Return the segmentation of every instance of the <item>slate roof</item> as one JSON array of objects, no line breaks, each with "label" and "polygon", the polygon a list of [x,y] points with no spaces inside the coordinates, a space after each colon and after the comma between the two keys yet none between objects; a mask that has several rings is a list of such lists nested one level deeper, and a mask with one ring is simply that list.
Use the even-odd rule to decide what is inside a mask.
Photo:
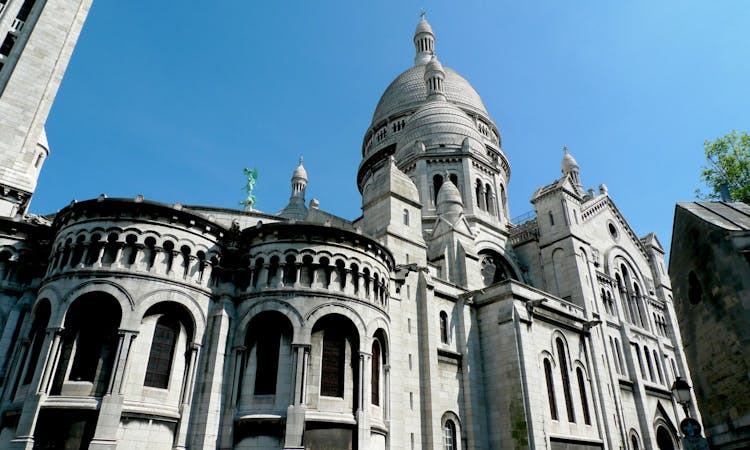
[{"label": "slate roof", "polygon": [[725,229],[733,231],[746,231],[750,230],[750,206],[740,202],[681,202],[677,205],[705,221]]}]

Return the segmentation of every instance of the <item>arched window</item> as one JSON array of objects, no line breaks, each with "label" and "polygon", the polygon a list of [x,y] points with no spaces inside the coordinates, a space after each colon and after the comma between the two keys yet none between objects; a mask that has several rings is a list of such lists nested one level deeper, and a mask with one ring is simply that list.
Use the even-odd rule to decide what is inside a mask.
[{"label": "arched window", "polygon": [[500,188],[500,203],[498,211],[498,214],[501,218],[505,213],[505,208],[507,208],[507,198],[505,189],[503,185],[501,183]]},{"label": "arched window", "polygon": [[648,369],[649,379],[654,382],[656,381],[654,374],[653,367],[650,354],[648,347],[644,346],[644,352]]},{"label": "arched window", "polygon": [[622,371],[622,374],[627,376],[628,372],[627,371],[627,367],[625,364],[622,354],[619,341],[616,337],[614,340],[615,344],[615,348],[617,359],[619,360]]},{"label": "arched window", "polygon": [[145,377],[144,386],[166,389],[168,388],[174,352],[179,334],[180,330],[180,326],[178,321],[166,315],[162,315],[158,320],[155,326],[153,338]]},{"label": "arched window", "polygon": [[491,214],[494,214],[493,199],[493,190],[490,184],[486,184],[484,189],[485,203],[487,211]]},{"label": "arched window", "polygon": [[664,378],[661,369],[660,364],[660,360],[658,356],[657,350],[653,350],[654,363],[656,367],[656,371],[659,378],[660,383],[664,385]]},{"label": "arched window", "polygon": [[27,384],[32,381],[37,365],[46,333],[46,331],[51,311],[50,305],[47,300],[43,300],[39,305],[35,311],[31,329],[28,336],[31,342],[31,350],[29,354],[27,366],[23,381],[23,384]]},{"label": "arched window", "polygon": [[484,204],[484,199],[482,185],[482,183],[478,178],[475,183],[475,192],[476,204],[479,209],[485,209]]},{"label": "arched window", "polygon": [[558,413],[556,404],[555,393],[552,370],[550,361],[548,359],[544,359],[544,367],[549,404],[551,416],[552,420],[558,420]]},{"label": "arched window", "polygon": [[576,371],[583,413],[585,425],[591,425],[591,420],[589,408],[586,391],[585,382],[582,369],[577,367]]},{"label": "arched window", "polygon": [[449,419],[450,420],[446,420],[443,429],[443,450],[457,450],[456,435],[456,429],[455,425],[453,421]]},{"label": "arched window", "polygon": [[443,183],[443,179],[442,175],[436,173],[433,177],[433,202],[436,207],[437,205],[437,198],[440,188],[441,187]]},{"label": "arched window", "polygon": [[276,381],[278,369],[280,336],[278,332],[263,336],[258,340],[256,350],[256,373],[254,391],[254,395],[272,395],[276,393]]},{"label": "arched window", "polygon": [[321,384],[321,395],[333,397],[344,397],[344,376],[345,354],[345,337],[331,329],[326,329],[324,333],[322,355]]},{"label": "arched window", "polygon": [[440,336],[442,344],[448,344],[449,340],[449,326],[447,313],[444,311],[440,311]]},{"label": "arched window", "polygon": [[374,405],[380,405],[380,381],[381,359],[381,352],[380,343],[376,340],[374,340],[372,346],[371,382],[371,403]]},{"label": "arched window", "polygon": [[407,226],[409,225],[409,212],[407,209],[403,209],[402,216],[403,220],[403,224]]},{"label": "arched window", "polygon": [[633,344],[633,349],[636,354],[641,375],[645,380],[646,378],[646,374],[643,363],[641,355],[640,348],[637,344]]},{"label": "arched window", "polygon": [[670,432],[663,426],[658,426],[656,436],[657,446],[659,450],[675,450],[675,440]]},{"label": "arched window", "polygon": [[575,422],[575,416],[572,402],[568,366],[567,360],[565,352],[565,347],[562,339],[558,338],[556,340],[557,351],[559,356],[560,365],[560,369],[562,380],[564,397],[567,411],[567,415],[569,422]]},{"label": "arched window", "polygon": [[454,173],[450,173],[449,176],[450,181],[458,188],[459,187],[458,178],[456,174]]},{"label": "arched window", "polygon": [[632,450],[640,450],[639,440],[637,435],[636,435],[634,431],[631,431],[631,442]]},{"label": "arched window", "polygon": [[615,345],[612,337],[610,335],[609,340],[611,349],[612,353],[611,353],[614,360],[615,367],[616,371],[618,374],[622,374],[622,370],[620,366],[620,362],[617,356]]}]

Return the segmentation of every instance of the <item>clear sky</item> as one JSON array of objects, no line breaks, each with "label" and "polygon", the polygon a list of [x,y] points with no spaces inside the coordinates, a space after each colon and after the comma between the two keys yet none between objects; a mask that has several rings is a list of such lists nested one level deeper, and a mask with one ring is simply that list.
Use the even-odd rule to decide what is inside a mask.
[{"label": "clear sky", "polygon": [[95,0],[47,123],[51,154],[43,169],[30,211],[47,214],[66,206],[72,199],[83,200],[105,193],[111,197],[132,197],[141,193],[149,200],[239,208],[244,183],[242,167],[257,167],[261,174],[256,187],[257,209],[275,213],[286,205],[290,191],[290,176],[301,155],[310,178],[307,198],[318,198],[323,209],[352,220],[360,215],[360,200],[355,181],[363,139],[379,97],[393,78],[413,64],[412,36],[422,7],[436,34],[436,49],[442,63],[464,75],[476,88],[498,126],[511,167],[509,198],[512,217],[531,210],[529,199],[536,188],[559,178],[563,144],[567,144],[580,166],[585,188],[607,184],[611,196],[639,236],[655,230],[664,245],[669,246],[675,202],[693,199],[703,158],[703,142],[734,130],[750,130],[750,4],[746,1],[558,1],[271,1],[151,2],[137,7],[132,2]]}]

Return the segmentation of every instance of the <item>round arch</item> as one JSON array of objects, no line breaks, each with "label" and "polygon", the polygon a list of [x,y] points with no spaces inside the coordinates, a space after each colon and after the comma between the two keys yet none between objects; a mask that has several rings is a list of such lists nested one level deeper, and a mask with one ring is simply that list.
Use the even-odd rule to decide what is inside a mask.
[{"label": "round arch", "polygon": [[309,342],[312,330],[317,322],[325,316],[332,314],[339,314],[349,319],[357,330],[359,341],[361,346],[370,345],[369,336],[367,332],[367,328],[363,319],[352,307],[338,303],[326,303],[315,308],[309,312],[305,318],[305,323],[303,327],[303,336],[307,340],[304,342]]},{"label": "round arch", "polygon": [[235,342],[241,342],[244,337],[244,333],[250,321],[259,314],[263,312],[272,311],[282,314],[290,321],[293,329],[293,343],[309,343],[309,333],[305,336],[302,331],[305,320],[298,310],[292,304],[276,298],[264,298],[258,300],[249,307],[238,312],[238,320],[236,330]]},{"label": "round arch", "polygon": [[172,289],[160,289],[148,293],[141,297],[137,301],[137,308],[133,316],[133,324],[140,324],[145,316],[151,308],[160,303],[165,302],[175,303],[185,308],[191,320],[194,330],[194,342],[202,342],[203,335],[206,327],[206,316],[203,309],[196,299],[189,295],[181,291]]}]

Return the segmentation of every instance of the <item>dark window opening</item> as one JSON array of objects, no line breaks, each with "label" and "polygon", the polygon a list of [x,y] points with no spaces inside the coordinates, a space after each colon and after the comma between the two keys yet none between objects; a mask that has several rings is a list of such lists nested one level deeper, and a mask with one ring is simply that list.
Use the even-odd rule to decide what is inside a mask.
[{"label": "dark window opening", "polygon": [[549,360],[545,358],[544,362],[544,366],[547,389],[548,398],[551,416],[552,420],[558,420],[558,414],[555,396],[555,394],[551,364]]},{"label": "dark window opening", "polygon": [[444,425],[443,432],[443,436],[444,440],[443,445],[444,450],[453,450],[457,448],[456,437],[456,429],[454,424],[452,420],[447,420]]},{"label": "dark window opening", "polygon": [[586,425],[591,425],[591,420],[588,402],[587,403],[587,398],[585,385],[585,381],[582,370],[580,368],[576,368],[577,376],[579,386],[579,390],[583,412],[584,417],[584,421]]},{"label": "dark window opening", "polygon": [[441,310],[440,315],[440,336],[442,344],[447,344],[449,341],[449,327],[447,313]]},{"label": "dark window opening", "polygon": [[9,33],[8,33],[5,38],[3,42],[0,46],[0,55],[8,57],[15,43],[15,36]]},{"label": "dark window opening", "polygon": [[155,327],[145,379],[144,386],[154,387],[164,389],[168,388],[169,380],[177,339],[179,335],[180,327],[177,321],[166,316],[162,316],[158,320]]},{"label": "dark window opening", "polygon": [[343,335],[336,333],[331,330],[324,331],[322,359],[321,380],[321,395],[333,397],[344,397],[345,349],[346,341]]},{"label": "dark window opening", "polygon": [[443,183],[443,179],[442,175],[437,174],[433,176],[433,184],[434,194],[433,201],[435,205],[436,207],[437,205],[437,199],[439,191]]},{"label": "dark window opening", "polygon": [[569,422],[575,422],[575,416],[571,397],[570,382],[564,344],[559,337],[556,341],[557,349],[559,356],[561,377],[562,378],[564,398],[566,403],[567,415]]},{"label": "dark window opening", "polygon": [[375,340],[372,346],[372,354],[371,377],[371,403],[374,405],[380,405],[380,381],[381,351],[379,342]]},{"label": "dark window opening", "polygon": [[274,395],[276,392],[281,333],[277,331],[265,330],[270,332],[267,335],[261,336],[257,344],[256,356],[257,366],[254,391],[254,395]]},{"label": "dark window opening", "polygon": [[34,5],[36,0],[25,0],[20,9],[16,17],[18,19],[25,22],[27,20],[30,13]]}]

